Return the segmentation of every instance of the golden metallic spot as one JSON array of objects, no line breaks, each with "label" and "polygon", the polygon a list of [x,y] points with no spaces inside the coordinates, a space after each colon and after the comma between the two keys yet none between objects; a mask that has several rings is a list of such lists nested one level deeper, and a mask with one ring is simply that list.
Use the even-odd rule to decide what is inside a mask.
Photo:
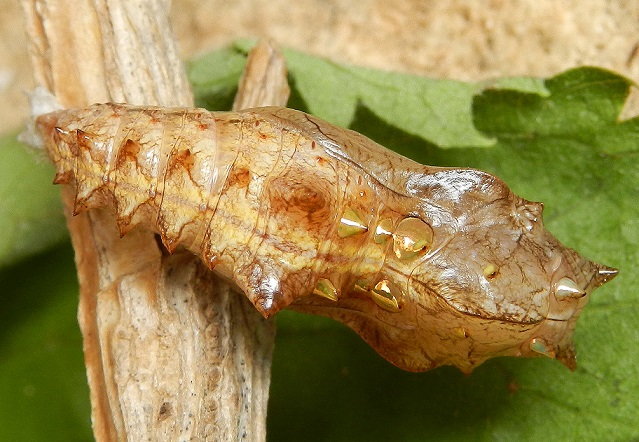
[{"label": "golden metallic spot", "polygon": [[369,229],[367,226],[362,220],[358,213],[354,210],[348,207],[344,212],[341,218],[340,223],[338,227],[338,236],[342,238],[348,237],[365,232]]},{"label": "golden metallic spot", "polygon": [[433,230],[428,224],[418,218],[408,217],[400,221],[393,235],[394,239],[394,243],[393,247],[396,255],[399,259],[408,259],[413,257],[423,251],[428,249],[432,245],[433,239]]},{"label": "golden metallic spot", "polygon": [[545,341],[539,338],[533,338],[528,345],[530,349],[535,352],[551,358],[556,358],[555,352],[548,347]]},{"label": "golden metallic spot", "polygon": [[373,289],[369,291],[369,295],[374,302],[380,307],[392,313],[400,312],[403,306],[403,294],[400,289],[388,280],[382,279],[377,283]]},{"label": "golden metallic spot", "polygon": [[586,295],[586,292],[582,289],[570,278],[564,277],[559,280],[556,285],[555,290],[555,296],[559,299],[574,298],[578,299]]},{"label": "golden metallic spot", "polygon": [[327,279],[322,278],[318,280],[318,281],[313,291],[313,294],[318,295],[324,297],[333,301],[338,301],[338,292],[334,285]]},{"label": "golden metallic spot", "polygon": [[483,272],[484,276],[488,279],[492,279],[496,277],[498,273],[499,269],[497,266],[491,263],[484,267]]},{"label": "golden metallic spot", "polygon": [[354,284],[353,289],[355,292],[362,293],[367,293],[369,290],[368,284],[365,280],[361,279],[358,279]]},{"label": "golden metallic spot", "polygon": [[376,227],[376,229],[373,238],[375,243],[380,244],[385,244],[392,236],[392,220],[388,218],[381,220]]},{"label": "golden metallic spot", "polygon": [[468,337],[466,330],[462,327],[454,327],[452,331],[454,336],[461,339],[464,339]]}]

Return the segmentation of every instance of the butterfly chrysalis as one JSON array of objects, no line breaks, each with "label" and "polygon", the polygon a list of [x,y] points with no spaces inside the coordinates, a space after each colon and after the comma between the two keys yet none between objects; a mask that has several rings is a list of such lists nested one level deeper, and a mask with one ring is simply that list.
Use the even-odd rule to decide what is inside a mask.
[{"label": "butterfly chrysalis", "polygon": [[113,210],[122,235],[137,225],[157,232],[170,252],[180,245],[199,255],[207,266],[235,283],[265,317],[285,307],[330,317],[349,325],[383,356],[401,368],[420,372],[446,363],[468,371],[492,356],[551,356],[574,368],[573,331],[578,317],[592,290],[614,277],[616,270],[591,262],[561,244],[543,227],[542,205],[517,197],[499,178],[478,170],[423,166],[392,152],[364,137],[293,109],[270,107],[221,114],[198,109],[169,109],[101,103],[84,109],[63,110],[41,116],[37,122],[57,171],[55,182],[75,186],[75,213],[104,206]]}]

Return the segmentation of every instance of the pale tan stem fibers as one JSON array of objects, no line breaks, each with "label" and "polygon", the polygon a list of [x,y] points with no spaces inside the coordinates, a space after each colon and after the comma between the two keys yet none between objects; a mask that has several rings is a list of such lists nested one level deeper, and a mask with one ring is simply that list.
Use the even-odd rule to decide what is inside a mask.
[{"label": "pale tan stem fibers", "polygon": [[[238,296],[209,272],[189,253],[164,254],[152,233],[137,229],[120,239],[112,215],[101,210],[70,217],[73,199],[72,191],[64,191],[64,198],[70,232],[75,250],[80,284],[79,320],[84,338],[84,350],[91,395],[94,432],[97,440],[264,440],[265,421],[274,330],[272,323],[262,318],[244,296]],[[159,0],[84,0],[73,2],[58,0],[23,0],[36,82],[51,91],[64,107],[85,106],[92,103],[111,101],[164,106],[193,106],[193,99],[168,22],[168,2]],[[285,104],[285,98],[281,97],[270,104]],[[267,81],[286,81],[285,77],[274,79]]]}]

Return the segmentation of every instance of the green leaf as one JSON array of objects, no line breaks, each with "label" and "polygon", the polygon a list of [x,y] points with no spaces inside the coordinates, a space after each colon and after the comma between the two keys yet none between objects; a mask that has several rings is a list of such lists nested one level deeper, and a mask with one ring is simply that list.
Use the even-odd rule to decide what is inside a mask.
[{"label": "green leaf", "polygon": [[243,69],[246,63],[246,55],[232,48],[227,48],[200,58],[197,62],[188,64],[188,73],[195,97],[196,106],[214,110],[227,110],[231,109],[233,101]]},{"label": "green leaf", "polygon": [[[349,126],[360,106],[370,109],[382,120],[412,134],[444,147],[461,146],[490,146],[494,142],[474,129],[470,110],[473,94],[477,89],[477,85],[446,80],[433,80],[411,75],[389,73],[360,68],[340,66],[323,59],[310,59],[302,54],[287,51],[287,61],[295,79],[293,84],[308,106],[308,112],[341,126]],[[303,68],[305,75],[294,75]],[[420,108],[420,112],[412,111]]]},{"label": "green leaf", "polygon": [[89,394],[82,355],[82,342],[76,319],[78,299],[78,288],[70,245],[66,243],[44,254],[0,270],[0,298],[2,305],[0,312],[0,433],[0,441],[91,441]]},{"label": "green leaf", "polygon": [[[498,358],[483,365],[468,377],[447,366],[422,374],[404,373],[388,364],[345,327],[325,319],[284,312],[279,315],[268,425],[269,440],[344,441],[375,440],[630,440],[639,438],[639,361],[638,304],[639,224],[639,160],[638,156],[639,120],[617,121],[631,83],[611,72],[593,68],[574,69],[549,79],[511,78],[473,84],[422,78],[343,66],[287,50],[292,88],[290,105],[362,132],[387,146],[424,163],[482,168],[499,176],[526,199],[545,201],[545,223],[563,242],[595,260],[620,268],[621,276],[595,293],[578,323],[575,339],[579,358],[577,372],[570,372],[554,360]],[[0,440],[87,440],[89,415],[75,317],[76,287],[71,285],[72,259],[68,249],[58,250],[6,268],[0,276],[5,301],[0,366]],[[246,42],[191,63],[188,69],[200,104],[220,109],[229,109],[245,59]],[[21,183],[0,172],[0,189],[10,197],[0,201],[0,210],[7,214],[19,213],[14,205],[39,197],[40,188],[18,189]],[[9,172],[23,168],[30,176],[37,164],[27,156],[6,168]],[[61,216],[57,196],[51,196],[51,207],[42,218]],[[22,248],[33,247],[44,240],[35,236]],[[41,186],[51,192],[51,173]],[[16,233],[9,233],[3,240],[16,242]],[[38,280],[27,277],[38,271]]]},{"label": "green leaf", "polygon": [[30,255],[43,251],[67,237],[67,232],[59,195],[59,189],[51,185],[54,174],[54,169],[41,152],[28,151],[13,134],[0,138],[0,231],[3,232],[0,238],[0,267]]}]

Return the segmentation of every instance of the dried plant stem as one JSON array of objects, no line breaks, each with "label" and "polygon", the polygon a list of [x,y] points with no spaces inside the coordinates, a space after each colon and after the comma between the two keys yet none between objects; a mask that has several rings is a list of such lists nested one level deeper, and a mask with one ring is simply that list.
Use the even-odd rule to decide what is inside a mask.
[{"label": "dried plant stem", "polygon": [[[73,194],[66,190],[63,196],[76,257],[80,287],[79,320],[84,339],[84,350],[91,395],[94,432],[97,441],[126,440],[264,440],[266,411],[274,330],[272,322],[263,319],[246,299],[218,280],[187,252],[167,256],[150,233],[136,229],[120,239],[111,213],[97,211],[73,217]],[[167,18],[169,2],[158,0],[83,0],[75,2],[60,0],[21,0],[25,13],[36,82],[54,93],[65,107],[84,106],[94,102],[112,101],[165,106],[191,106],[193,101]],[[273,98],[272,104],[282,104],[282,95]],[[263,88],[282,91],[284,87],[271,85]]]},{"label": "dried plant stem", "polygon": [[290,92],[287,80],[287,72],[283,55],[272,43],[262,40],[251,50],[233,105],[233,110],[239,110],[254,107],[275,105],[280,106],[286,106]]}]

